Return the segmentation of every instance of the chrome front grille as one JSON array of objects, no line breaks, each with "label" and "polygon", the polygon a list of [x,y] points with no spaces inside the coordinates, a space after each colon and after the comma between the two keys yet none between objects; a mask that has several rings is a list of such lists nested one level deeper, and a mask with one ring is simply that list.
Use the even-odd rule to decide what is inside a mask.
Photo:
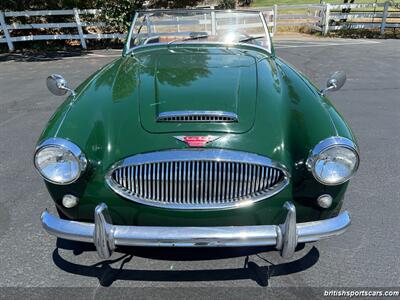
[{"label": "chrome front grille", "polygon": [[238,122],[238,117],[235,113],[218,111],[171,111],[169,112],[163,112],[159,114],[157,118],[157,122],[191,122],[195,123],[199,122],[222,123]]},{"label": "chrome front grille", "polygon": [[253,154],[226,150],[206,149],[208,150],[175,150],[138,155],[124,160],[116,165],[107,176],[107,182],[114,191],[126,198],[140,203],[154,206],[181,209],[208,209],[241,206],[272,196],[281,190],[287,185],[289,179],[287,171],[267,158]]}]

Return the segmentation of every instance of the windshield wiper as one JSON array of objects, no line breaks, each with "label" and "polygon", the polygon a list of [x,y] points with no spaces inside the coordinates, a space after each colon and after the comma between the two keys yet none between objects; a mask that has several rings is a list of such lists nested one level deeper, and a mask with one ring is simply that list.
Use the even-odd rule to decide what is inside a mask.
[{"label": "windshield wiper", "polygon": [[176,42],[183,41],[181,42],[186,41],[187,41],[199,39],[207,38],[210,36],[207,34],[200,34],[202,35],[198,34],[200,35],[194,35],[187,38],[181,39],[175,39],[169,42],[168,45],[170,45]]},{"label": "windshield wiper", "polygon": [[249,41],[257,39],[265,38],[265,36],[259,36],[257,37],[250,37],[242,39],[238,41],[240,43]]}]

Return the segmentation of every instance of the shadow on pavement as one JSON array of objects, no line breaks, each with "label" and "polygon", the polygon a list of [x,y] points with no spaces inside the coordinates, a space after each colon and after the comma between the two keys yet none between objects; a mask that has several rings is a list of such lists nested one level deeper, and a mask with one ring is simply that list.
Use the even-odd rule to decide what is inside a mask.
[{"label": "shadow on pavement", "polygon": [[[100,262],[92,265],[81,265],[66,260],[59,254],[59,249],[72,250],[76,256],[88,251],[95,251],[94,245],[90,244],[58,239],[56,248],[53,253],[53,260],[56,266],[67,272],[78,275],[98,278],[100,285],[108,287],[112,285],[115,280],[176,282],[244,280],[249,279],[254,281],[260,286],[267,286],[271,277],[291,274],[303,271],[315,265],[319,258],[319,251],[313,246],[308,253],[301,258],[290,262],[275,265],[263,257],[258,254],[271,250],[272,248],[261,247],[233,248],[193,248],[189,249],[179,248],[173,248],[121,247],[116,250],[122,254],[119,258],[106,260]],[[134,256],[153,259],[183,261],[208,260],[230,258],[243,256],[244,262],[243,268],[210,269],[204,270],[156,270],[126,269],[125,265],[131,261]],[[249,255],[255,255],[262,260],[266,262],[267,266],[261,266],[254,262],[249,260]],[[111,265],[120,262],[120,266],[116,268]],[[305,245],[299,245],[299,251]]]},{"label": "shadow on pavement", "polygon": [[[28,52],[8,53],[0,54],[0,62],[14,61],[17,62],[43,62],[50,61],[61,60],[65,58],[76,57],[88,56],[97,52],[86,50],[73,50],[71,51],[56,51],[50,52],[52,51],[46,52]],[[106,54],[107,50],[101,50]]]}]

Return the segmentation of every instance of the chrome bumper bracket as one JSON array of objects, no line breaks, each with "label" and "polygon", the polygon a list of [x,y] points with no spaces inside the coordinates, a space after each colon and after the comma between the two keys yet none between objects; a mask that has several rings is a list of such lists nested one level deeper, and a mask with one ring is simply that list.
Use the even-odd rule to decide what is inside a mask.
[{"label": "chrome bumper bracket", "polygon": [[58,237],[73,240],[94,243],[100,258],[105,259],[109,257],[117,246],[147,246],[186,247],[233,247],[256,246],[274,246],[280,251],[282,256],[286,258],[292,256],[298,243],[311,242],[338,235],[346,231],[350,224],[350,218],[347,211],[343,212],[334,218],[304,223],[296,223],[296,209],[293,203],[287,201],[283,207],[287,211],[285,223],[278,225],[236,226],[214,227],[167,227],[145,226],[131,226],[113,225],[106,203],[101,203],[95,209],[94,216],[95,224],[64,220],[52,215],[45,210],[41,216],[42,225],[47,232]]},{"label": "chrome bumper bracket", "polygon": [[290,202],[285,202],[284,207],[287,211],[285,223],[279,226],[281,228],[283,240],[282,241],[281,255],[286,258],[291,257],[294,253],[297,246],[298,240],[298,234],[296,220],[296,209],[294,205]]},{"label": "chrome bumper bracket", "polygon": [[100,258],[105,259],[109,258],[115,248],[114,239],[114,229],[110,215],[107,208],[106,204],[102,203],[96,207],[94,216],[95,222],[93,237],[93,241],[96,247],[97,252]]}]

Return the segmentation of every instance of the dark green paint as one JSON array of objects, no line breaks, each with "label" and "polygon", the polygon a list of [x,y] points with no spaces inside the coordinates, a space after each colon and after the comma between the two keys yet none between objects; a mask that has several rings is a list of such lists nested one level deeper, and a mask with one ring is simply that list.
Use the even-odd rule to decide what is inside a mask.
[{"label": "dark green paint", "polygon": [[[77,182],[68,186],[59,186],[47,183],[48,190],[60,209],[71,219],[92,220],[94,207],[104,201],[109,207],[115,224],[196,226],[270,224],[278,224],[284,220],[283,202],[291,200],[297,207],[298,222],[331,217],[339,212],[347,184],[330,188],[319,184],[305,168],[304,162],[312,148],[322,139],[338,135],[354,140],[352,133],[342,118],[327,99],[320,96],[316,88],[300,74],[281,60],[261,50],[249,46],[231,47],[203,45],[152,46],[138,49],[131,54],[116,60],[94,74],[77,89],[78,94],[75,99],[69,97],[57,111],[40,137],[40,141],[54,136],[71,140],[81,148],[89,160],[89,169]],[[201,211],[185,211],[157,208],[143,205],[124,199],[112,192],[105,182],[104,177],[112,164],[126,157],[141,153],[172,149],[183,149],[188,146],[172,137],[178,135],[219,135],[223,137],[205,147],[212,148],[222,148],[256,153],[270,158],[286,166],[291,175],[291,182],[284,190],[272,197],[245,208]],[[239,122],[228,124],[201,124],[157,123],[155,120],[159,112],[177,110],[194,110],[198,109],[231,111],[239,114]],[[66,209],[59,205],[65,193],[73,193],[81,199],[78,208]],[[335,198],[331,209],[323,210],[316,206],[316,198],[323,193],[329,193]]]}]

